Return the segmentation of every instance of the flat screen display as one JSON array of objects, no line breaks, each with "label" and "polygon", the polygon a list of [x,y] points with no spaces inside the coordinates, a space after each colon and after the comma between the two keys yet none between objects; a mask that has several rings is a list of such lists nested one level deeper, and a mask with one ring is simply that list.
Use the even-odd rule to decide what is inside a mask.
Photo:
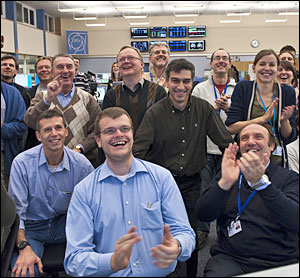
[{"label": "flat screen display", "polygon": [[166,38],[167,36],[167,27],[150,27],[150,37],[153,38]]},{"label": "flat screen display", "polygon": [[141,52],[148,52],[148,41],[132,41],[131,44],[132,47],[136,48]]},{"label": "flat screen display", "polygon": [[200,40],[196,41],[188,41],[188,51],[204,51],[205,49],[205,40]]},{"label": "flat screen display", "polygon": [[149,42],[149,46],[150,46],[155,43],[158,42],[167,44],[167,41],[165,40],[161,40],[163,41],[151,41]]},{"label": "flat screen display", "polygon": [[179,26],[181,27],[175,26],[177,27],[169,27],[169,37],[172,38],[186,37],[186,26]]},{"label": "flat screen display", "polygon": [[169,41],[170,52],[171,51],[186,51],[186,41],[184,40],[180,41]]},{"label": "flat screen display", "polygon": [[131,38],[148,38],[149,36],[148,29],[147,27],[143,28],[142,27],[138,28],[131,27],[130,29],[131,31]]},{"label": "flat screen display", "polygon": [[188,29],[188,37],[202,37],[206,36],[206,26],[189,26]]}]

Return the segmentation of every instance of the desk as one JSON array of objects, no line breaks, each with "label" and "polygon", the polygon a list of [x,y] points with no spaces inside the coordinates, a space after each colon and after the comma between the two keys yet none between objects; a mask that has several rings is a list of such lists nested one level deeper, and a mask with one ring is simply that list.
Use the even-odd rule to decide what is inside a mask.
[{"label": "desk", "polygon": [[289,265],[273,268],[261,271],[251,273],[235,276],[236,277],[299,277],[299,263],[297,263]]}]

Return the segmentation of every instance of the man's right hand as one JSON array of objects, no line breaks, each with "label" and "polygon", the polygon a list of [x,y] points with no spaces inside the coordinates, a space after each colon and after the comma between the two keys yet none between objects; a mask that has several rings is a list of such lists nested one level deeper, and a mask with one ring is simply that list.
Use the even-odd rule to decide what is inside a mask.
[{"label": "man's right hand", "polygon": [[62,90],[62,79],[59,74],[47,85],[47,94],[45,98],[46,102],[50,104],[59,94]]},{"label": "man's right hand", "polygon": [[141,240],[141,237],[137,235],[136,231],[135,233],[136,227],[132,226],[128,232],[129,233],[125,235],[118,240],[115,245],[114,252],[111,259],[111,267],[114,272],[124,269],[128,266],[130,257],[132,252],[132,248],[134,244],[135,244]]},{"label": "man's right hand", "polygon": [[30,246],[28,246],[21,250],[19,251],[19,255],[12,271],[11,277],[26,277],[27,270],[29,270],[29,273],[30,277],[34,277],[34,265],[37,264],[40,273],[43,273],[43,266],[40,258],[35,254]]}]

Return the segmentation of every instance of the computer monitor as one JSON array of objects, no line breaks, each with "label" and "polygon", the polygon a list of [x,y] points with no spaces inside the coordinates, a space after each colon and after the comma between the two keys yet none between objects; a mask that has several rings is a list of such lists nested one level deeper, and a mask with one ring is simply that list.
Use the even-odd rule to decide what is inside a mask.
[{"label": "computer monitor", "polygon": [[204,51],[205,49],[205,40],[199,40],[195,41],[188,41],[188,51]]},{"label": "computer monitor", "polygon": [[186,51],[186,41],[184,40],[180,41],[169,41],[169,45],[170,49],[171,52],[176,51]]},{"label": "computer monitor", "polygon": [[167,36],[167,27],[150,27],[150,37],[153,38],[166,38]]},{"label": "computer monitor", "polygon": [[200,26],[189,26],[188,29],[188,37],[202,37],[206,36],[206,26],[202,25]]},{"label": "computer monitor", "polygon": [[186,37],[186,26],[176,26],[174,27],[169,27],[169,37],[171,38],[175,38]]},{"label": "computer monitor", "polygon": [[109,82],[110,74],[111,73],[96,73],[96,82],[99,83],[107,83]]},{"label": "computer monitor", "polygon": [[136,48],[141,52],[148,52],[148,41],[132,41],[131,44],[132,47]]},{"label": "computer monitor", "polygon": [[132,27],[130,28],[131,32],[131,38],[147,38],[149,37],[148,28],[146,27],[142,28],[144,27],[134,28],[136,27]]},{"label": "computer monitor", "polygon": [[14,79],[14,82],[26,88],[31,88],[32,86],[31,75],[29,74],[17,74]]}]

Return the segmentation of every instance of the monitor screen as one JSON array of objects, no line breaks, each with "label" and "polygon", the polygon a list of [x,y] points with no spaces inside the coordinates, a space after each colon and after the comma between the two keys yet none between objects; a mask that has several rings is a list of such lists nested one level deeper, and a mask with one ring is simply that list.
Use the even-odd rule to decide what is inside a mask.
[{"label": "monitor screen", "polygon": [[131,32],[131,38],[147,38],[149,37],[148,33],[148,29],[147,27],[143,28],[136,28],[132,27],[130,28]]},{"label": "monitor screen", "polygon": [[150,37],[153,38],[166,38],[167,36],[167,27],[150,27]]},{"label": "monitor screen", "polygon": [[204,51],[205,49],[205,40],[200,40],[196,41],[188,41],[188,51]]},{"label": "monitor screen", "polygon": [[110,74],[111,73],[96,73],[96,82],[99,83],[107,83],[109,82]]},{"label": "monitor screen", "polygon": [[157,42],[162,43],[168,44],[167,43],[167,41],[165,40],[161,41],[150,41],[149,43],[150,47],[151,45]]},{"label": "monitor screen", "polygon": [[148,52],[148,41],[132,41],[131,44],[132,47],[136,48],[141,52]]},{"label": "monitor screen", "polygon": [[188,37],[202,37],[206,36],[206,26],[189,26],[188,29]]},{"label": "monitor screen", "polygon": [[184,40],[180,41],[169,41],[170,52],[171,51],[186,51],[186,41]]},{"label": "monitor screen", "polygon": [[182,27],[169,27],[169,37],[171,38],[186,37],[186,27],[184,26],[180,26]]},{"label": "monitor screen", "polygon": [[31,79],[31,75],[29,74],[17,74],[14,79],[14,82],[26,88],[31,88],[32,84]]}]

